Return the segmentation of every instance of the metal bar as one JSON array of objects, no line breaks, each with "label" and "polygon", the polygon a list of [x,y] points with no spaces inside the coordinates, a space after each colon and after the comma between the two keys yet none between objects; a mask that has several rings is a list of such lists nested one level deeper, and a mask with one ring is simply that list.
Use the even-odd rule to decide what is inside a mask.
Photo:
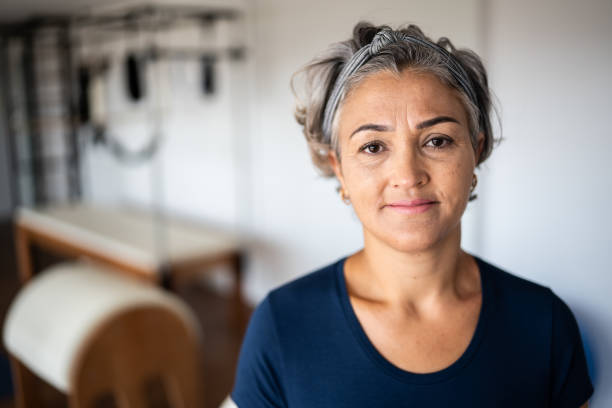
[{"label": "metal bar", "polygon": [[[62,73],[59,83],[64,85],[63,99],[63,104],[65,108],[69,113],[69,118],[75,118],[77,114],[77,106],[75,92],[73,85],[76,80],[72,62],[72,48],[70,38],[70,27],[66,24],[59,34],[58,45],[59,53],[61,57]],[[82,193],[81,188],[80,161],[79,155],[78,132],[75,120],[68,120],[66,124],[68,152],[68,179],[68,183],[70,198],[72,200],[80,198]]]},{"label": "metal bar", "polygon": [[[139,29],[146,29],[155,31],[172,25],[173,22],[180,19],[192,19],[201,22],[201,24],[208,25],[220,20],[235,20],[243,14],[238,10],[229,8],[221,9],[181,6],[176,7],[150,6],[143,6],[119,10],[111,13],[95,15],[82,15],[78,16],[73,19],[73,24],[78,27],[112,27],[117,25],[121,28],[129,28],[138,25]],[[148,20],[154,20],[154,24],[142,26],[142,22]]]},{"label": "metal bar", "polygon": [[7,133],[7,139],[9,162],[9,179],[11,192],[10,203],[12,211],[20,204],[20,192],[18,180],[17,153],[15,139],[15,132],[12,115],[13,115],[14,106],[10,91],[11,81],[11,75],[9,67],[9,52],[7,42],[7,37],[0,37],[0,77],[2,81],[2,97],[4,101],[5,113],[5,130]]},{"label": "metal bar", "polygon": [[47,195],[45,189],[45,182],[44,167],[39,159],[42,155],[42,143],[38,121],[32,119],[38,118],[38,107],[36,91],[37,85],[35,66],[34,33],[30,31],[25,35],[24,42],[23,64],[25,76],[25,89],[28,131],[30,139],[30,156],[33,178],[32,178],[34,194],[34,204],[45,204],[47,200]]}]

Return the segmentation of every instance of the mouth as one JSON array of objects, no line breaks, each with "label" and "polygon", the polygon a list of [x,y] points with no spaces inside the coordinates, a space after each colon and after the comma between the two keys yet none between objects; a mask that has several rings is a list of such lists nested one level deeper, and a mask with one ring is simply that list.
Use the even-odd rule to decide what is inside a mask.
[{"label": "mouth", "polygon": [[434,200],[424,199],[415,199],[417,200],[405,201],[400,201],[391,203],[384,206],[394,211],[407,214],[415,214],[422,213],[427,211],[440,202]]}]

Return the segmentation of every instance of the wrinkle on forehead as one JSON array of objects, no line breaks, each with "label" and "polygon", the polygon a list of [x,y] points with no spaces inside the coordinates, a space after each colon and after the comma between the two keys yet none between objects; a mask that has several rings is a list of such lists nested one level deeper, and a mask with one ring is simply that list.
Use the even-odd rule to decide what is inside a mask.
[{"label": "wrinkle on forehead", "polygon": [[380,71],[369,76],[353,89],[343,102],[338,113],[338,121],[336,131],[341,140],[348,138],[352,130],[346,126],[355,128],[366,122],[390,126],[399,123],[405,123],[411,129],[415,129],[418,123],[436,116],[450,116],[456,119],[469,131],[466,111],[457,94],[456,90],[447,86],[433,74],[404,70],[400,75],[387,71]]}]

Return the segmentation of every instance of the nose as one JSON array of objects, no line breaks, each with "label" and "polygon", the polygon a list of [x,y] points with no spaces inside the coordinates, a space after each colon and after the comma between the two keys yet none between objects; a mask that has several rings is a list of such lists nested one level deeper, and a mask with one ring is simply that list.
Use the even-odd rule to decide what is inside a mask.
[{"label": "nose", "polygon": [[429,180],[429,176],[427,172],[422,158],[418,153],[416,148],[408,146],[406,148],[398,150],[393,156],[391,163],[392,168],[391,171],[390,184],[395,188],[403,188],[407,189],[415,187],[420,187],[426,184]]}]

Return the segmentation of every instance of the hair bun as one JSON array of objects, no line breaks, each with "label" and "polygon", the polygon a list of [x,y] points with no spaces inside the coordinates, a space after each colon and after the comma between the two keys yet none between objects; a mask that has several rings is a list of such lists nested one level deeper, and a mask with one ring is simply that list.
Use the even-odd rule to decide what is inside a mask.
[{"label": "hair bun", "polygon": [[381,30],[375,35],[370,44],[370,48],[371,54],[378,54],[383,48],[392,43],[400,41],[401,39],[400,35],[396,32],[388,29]]}]

